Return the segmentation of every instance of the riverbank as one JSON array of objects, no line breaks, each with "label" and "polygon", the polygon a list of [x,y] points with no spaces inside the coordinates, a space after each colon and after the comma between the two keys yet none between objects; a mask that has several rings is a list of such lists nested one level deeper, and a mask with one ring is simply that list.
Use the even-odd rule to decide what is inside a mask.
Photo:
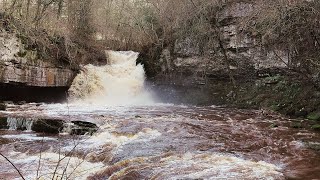
[{"label": "riverbank", "polygon": [[[168,77],[162,77],[159,79],[153,79],[153,84],[155,84],[155,90],[163,101],[173,103],[179,103],[193,105],[215,105],[224,107],[228,107],[244,109],[260,109],[263,113],[276,112],[291,118],[304,119],[308,119],[310,122],[310,126],[315,130],[319,130],[320,118],[320,92],[318,88],[299,74],[285,69],[279,70],[280,69],[260,72],[255,76],[248,78],[237,79],[236,86],[227,78],[218,79],[216,78],[199,81],[200,80],[193,77],[176,76]],[[300,126],[296,126],[296,128],[300,128]]]}]

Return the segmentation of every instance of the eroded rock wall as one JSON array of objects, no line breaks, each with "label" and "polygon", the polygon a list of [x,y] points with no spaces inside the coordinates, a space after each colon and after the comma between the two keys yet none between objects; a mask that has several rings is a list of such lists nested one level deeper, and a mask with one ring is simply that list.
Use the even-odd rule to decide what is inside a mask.
[{"label": "eroded rock wall", "polygon": [[162,51],[159,62],[161,68],[160,76],[173,76],[172,80],[176,81],[177,77],[181,76],[180,81],[184,84],[184,82],[192,82],[198,84],[205,84],[207,78],[213,78],[224,79],[229,78],[228,74],[231,72],[235,78],[241,79],[245,76],[246,78],[256,76],[257,72],[266,69],[280,69],[286,67],[286,63],[289,59],[286,52],[278,50],[272,51],[267,50],[261,46],[260,40],[249,34],[241,31],[241,24],[240,20],[250,15],[254,9],[254,5],[247,1],[237,1],[225,5],[219,14],[219,27],[220,35],[229,63],[226,64],[225,58],[220,46],[218,39],[214,39],[209,42],[204,43],[191,36],[183,39],[178,39],[175,41],[174,48],[167,48]]},{"label": "eroded rock wall", "polygon": [[37,59],[36,51],[25,50],[23,45],[18,37],[16,37],[16,34],[7,32],[3,29],[0,33],[0,83],[5,84],[18,84],[26,86],[45,87],[68,87],[71,85],[72,81],[76,74],[76,72],[70,68],[66,67],[60,67],[53,63],[42,59]]},{"label": "eroded rock wall", "polygon": [[[251,88],[255,90],[258,82],[267,77],[280,77],[286,73],[286,64],[289,59],[288,53],[277,49],[273,51],[268,50],[261,45],[261,39],[243,31],[241,21],[250,15],[255,9],[252,1],[242,0],[238,0],[225,5],[218,15],[219,36],[229,62],[226,62],[223,51],[220,46],[219,40],[214,33],[208,33],[211,39],[202,41],[197,36],[187,36],[186,38],[178,39],[166,48],[162,50],[159,60],[154,64],[159,66],[159,71],[155,77],[151,80],[155,85],[158,96],[165,102],[191,104],[210,104],[223,105],[237,101],[239,99],[245,99],[244,94],[248,93],[251,98],[255,96],[254,91],[247,90]],[[234,85],[230,77],[230,73],[234,78],[237,85]],[[249,104],[253,102],[248,101]]]}]

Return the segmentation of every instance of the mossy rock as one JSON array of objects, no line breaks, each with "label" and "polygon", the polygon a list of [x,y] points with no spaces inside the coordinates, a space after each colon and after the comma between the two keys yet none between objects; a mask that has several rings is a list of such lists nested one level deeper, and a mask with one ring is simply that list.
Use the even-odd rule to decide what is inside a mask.
[{"label": "mossy rock", "polygon": [[263,83],[266,84],[276,84],[283,80],[285,78],[279,75],[275,75],[277,76],[273,76],[264,78]]},{"label": "mossy rock", "polygon": [[311,120],[318,121],[320,120],[320,112],[314,112],[310,113],[307,117],[307,119]]},{"label": "mossy rock", "polygon": [[70,127],[71,129],[71,130],[70,134],[73,135],[93,135],[93,133],[97,132],[99,128],[98,127],[96,124],[88,122],[82,121],[72,121],[72,122],[74,125]]},{"label": "mossy rock", "polygon": [[43,120],[38,120],[33,122],[32,127],[32,131],[43,133],[56,134],[60,133],[62,131],[65,122],[63,120],[49,119],[41,119]]}]

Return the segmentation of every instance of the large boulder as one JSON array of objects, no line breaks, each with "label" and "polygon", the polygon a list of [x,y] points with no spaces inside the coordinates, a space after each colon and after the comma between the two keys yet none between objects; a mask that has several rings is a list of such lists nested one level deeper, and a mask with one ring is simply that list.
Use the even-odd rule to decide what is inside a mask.
[{"label": "large boulder", "polygon": [[61,132],[62,132],[64,127],[65,121],[61,120],[53,119],[40,119],[42,120],[37,120],[33,122],[31,130],[33,131],[42,133],[57,134]]}]

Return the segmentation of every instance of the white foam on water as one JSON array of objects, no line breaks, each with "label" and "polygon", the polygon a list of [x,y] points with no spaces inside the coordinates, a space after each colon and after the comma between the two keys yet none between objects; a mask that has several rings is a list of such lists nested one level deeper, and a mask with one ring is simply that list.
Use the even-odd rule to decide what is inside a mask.
[{"label": "white foam on water", "polygon": [[96,104],[84,103],[67,103],[63,104],[46,104],[40,107],[41,108],[43,109],[42,114],[43,114],[50,117],[69,116],[74,116],[91,115],[95,114],[96,115],[104,115],[109,114],[114,116],[119,115],[127,115],[127,113],[133,109],[138,108],[142,108],[140,107],[147,108],[149,112],[153,109],[165,108],[176,107],[181,107],[179,106],[175,106],[171,104],[166,104],[158,103],[151,105],[142,105],[144,106],[137,105],[133,105],[113,106]]},{"label": "white foam on water", "polygon": [[[199,152],[193,152],[180,155],[175,154],[160,160],[160,164],[151,162],[150,166],[154,166],[152,174],[159,174],[159,179],[248,179],[285,179],[278,166],[262,161],[257,162],[243,159],[230,155],[206,152],[202,154]],[[99,132],[94,135],[77,146],[76,151],[87,152],[95,152],[99,153],[99,148],[111,143],[113,150],[111,153],[116,153],[120,151],[126,151],[125,147],[130,143],[145,141],[146,142],[157,138],[161,138],[162,134],[158,130],[145,128],[135,134],[130,135],[113,133],[118,131],[117,123],[108,124],[108,120],[107,123],[101,126]],[[80,113],[86,115],[86,113],[91,114],[102,112],[111,112],[107,114],[115,115],[118,113],[125,113],[132,108],[126,106],[120,107],[92,106],[88,104],[84,106],[80,106],[73,104],[53,104],[44,106],[45,111],[58,114],[67,113],[75,114]],[[80,158],[72,157],[66,174],[71,174],[71,169],[77,168],[70,179],[85,179],[89,176],[104,169],[103,163],[91,163]],[[25,171],[27,168],[26,179],[35,179],[36,165],[38,163],[39,155],[30,155],[16,154],[9,157]],[[57,162],[59,159],[59,155],[54,153],[44,152],[43,157],[42,166],[40,174],[43,175],[43,179],[51,179]],[[168,121],[187,122],[191,120],[178,117],[174,120],[172,116]],[[63,169],[67,163],[66,161],[62,161],[57,173],[62,175]],[[62,154],[73,149],[74,145],[62,147]],[[153,121],[168,117],[159,117],[147,118],[143,121]],[[154,110],[153,108],[147,108],[148,112]],[[112,122],[112,118],[108,119]]]},{"label": "white foam on water", "polygon": [[162,174],[159,179],[224,179],[265,179],[269,180],[278,179],[284,179],[284,175],[281,173],[281,169],[275,165],[262,161],[257,162],[246,160],[240,158],[222,154],[203,154],[185,153],[187,154],[171,156],[161,159],[160,163],[162,166],[155,170],[157,173]]},{"label": "white foam on water", "polygon": [[2,138],[11,139],[17,139],[29,141],[35,141],[39,140],[48,141],[57,141],[57,138],[42,137],[38,136],[35,134],[20,134],[18,135],[5,135],[1,136]]},{"label": "white foam on water", "polygon": [[[24,175],[25,179],[36,179],[37,175],[37,171],[39,171],[38,175],[39,179],[71,179],[84,180],[88,178],[91,175],[98,171],[103,167],[106,166],[102,163],[91,163],[79,158],[75,157],[66,157],[60,154],[52,153],[42,153],[40,158],[40,154],[31,156],[24,154],[20,154],[13,156],[15,157],[11,156],[11,160],[16,166],[20,167],[21,173]],[[57,166],[58,167],[56,173],[54,173]],[[2,160],[0,160],[1,163],[6,163]],[[39,164],[39,158],[40,160],[40,167]],[[62,178],[62,174],[64,174],[63,178]]]},{"label": "white foam on water", "polygon": [[28,118],[22,118],[8,117],[7,120],[7,124],[9,128],[9,130],[26,129],[27,131],[31,131],[31,129],[34,119]]},{"label": "white foam on water", "polygon": [[151,94],[145,87],[145,72],[142,64],[135,65],[138,57],[139,53],[131,51],[106,51],[108,58],[108,65],[102,66],[95,66],[90,64],[85,66],[82,71],[74,80],[69,90],[70,99],[72,103],[83,104],[106,105],[112,106],[131,105],[145,105],[154,104],[154,100]]},{"label": "white foam on water", "polygon": [[[130,143],[138,141],[149,141],[158,137],[162,135],[161,133],[156,130],[151,129],[147,128],[143,129],[142,131],[132,135],[127,135],[115,134],[111,132],[116,128],[112,126],[107,124],[100,128],[102,129],[100,133],[97,133],[85,140],[80,142],[77,146],[77,149],[87,150],[90,149],[98,149],[103,146],[107,144],[111,144],[115,145],[114,151],[122,150],[121,147],[127,143]],[[69,146],[63,147],[63,151],[69,151],[74,148],[74,144]]]}]

